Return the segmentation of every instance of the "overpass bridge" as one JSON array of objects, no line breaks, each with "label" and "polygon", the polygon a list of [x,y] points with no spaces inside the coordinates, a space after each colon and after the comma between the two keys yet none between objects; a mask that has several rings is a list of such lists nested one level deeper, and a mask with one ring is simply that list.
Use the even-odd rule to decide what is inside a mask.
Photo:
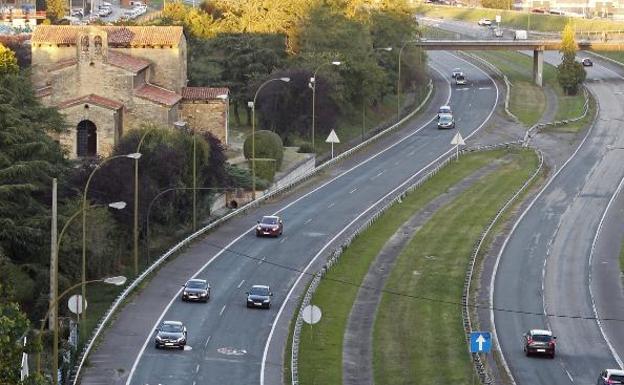
[{"label": "overpass bridge", "polygon": [[[426,50],[502,50],[525,51],[533,51],[533,79],[536,85],[542,86],[543,66],[543,52],[548,50],[557,51],[561,50],[561,40],[437,40],[421,39],[423,40],[413,42],[412,44]],[[624,40],[612,41],[589,41],[583,40],[576,43],[579,50],[612,51],[624,51]]]}]

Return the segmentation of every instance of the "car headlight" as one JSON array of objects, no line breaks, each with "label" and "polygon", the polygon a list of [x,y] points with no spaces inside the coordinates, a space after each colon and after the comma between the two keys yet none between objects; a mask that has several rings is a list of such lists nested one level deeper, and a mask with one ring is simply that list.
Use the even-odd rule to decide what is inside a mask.
[{"label": "car headlight", "polygon": [[156,340],[161,341],[162,340],[162,336],[161,338],[158,334],[156,337]]},{"label": "car headlight", "polygon": [[183,293],[184,296],[188,296],[189,293],[185,291]]},{"label": "car headlight", "polygon": [[207,292],[202,292],[201,291],[200,296],[205,297],[207,294]]},{"label": "car headlight", "polygon": [[261,226],[257,226],[257,228],[256,229],[260,231],[261,230],[262,230]]},{"label": "car headlight", "polygon": [[270,299],[266,299],[262,302],[267,303],[271,300]]}]

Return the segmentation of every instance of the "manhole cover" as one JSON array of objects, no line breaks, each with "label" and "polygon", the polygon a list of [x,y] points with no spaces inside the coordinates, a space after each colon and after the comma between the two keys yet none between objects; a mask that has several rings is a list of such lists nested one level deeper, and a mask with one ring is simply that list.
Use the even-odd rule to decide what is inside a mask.
[{"label": "manhole cover", "polygon": [[240,356],[247,354],[246,350],[242,349],[238,349],[231,347],[222,347],[217,349],[217,352],[221,354],[227,355]]}]

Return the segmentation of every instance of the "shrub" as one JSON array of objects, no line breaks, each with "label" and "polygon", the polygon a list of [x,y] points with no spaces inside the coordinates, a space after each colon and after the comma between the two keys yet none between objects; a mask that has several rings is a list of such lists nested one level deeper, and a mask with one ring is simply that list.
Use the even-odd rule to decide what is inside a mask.
[{"label": "shrub", "polygon": [[315,152],[311,144],[309,143],[303,143],[299,148],[297,152],[300,153],[313,153]]},{"label": "shrub", "polygon": [[[260,130],[255,132],[255,155],[256,159],[261,158],[269,158],[275,160],[275,169],[280,169],[283,158],[283,152],[284,152],[282,140],[276,133],[265,130]],[[252,138],[250,134],[245,140],[243,148],[244,155],[246,159],[252,159]]]},{"label": "shrub", "polygon": [[[276,163],[275,159],[269,158],[255,158],[255,167],[256,177],[266,181],[270,183],[272,182],[276,172]],[[249,163],[250,171],[252,167],[252,163],[250,159]],[[257,187],[259,187],[258,184],[257,182]]]}]

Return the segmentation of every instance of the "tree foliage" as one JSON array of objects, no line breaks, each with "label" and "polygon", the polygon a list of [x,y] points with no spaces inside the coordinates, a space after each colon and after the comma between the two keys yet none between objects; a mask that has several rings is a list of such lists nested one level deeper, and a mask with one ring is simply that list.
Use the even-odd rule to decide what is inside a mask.
[{"label": "tree foliage", "polygon": [[481,0],[481,4],[484,8],[501,9],[506,10],[510,10],[513,4],[511,0]]},{"label": "tree foliage", "polygon": [[66,2],[63,0],[45,0],[46,4],[46,15],[53,23],[58,21],[65,16],[65,8]]},{"label": "tree foliage", "polygon": [[578,93],[579,86],[586,79],[586,72],[582,65],[576,61],[576,52],[577,48],[574,36],[574,30],[572,25],[569,22],[565,27],[562,33],[562,45],[560,51],[562,55],[562,62],[557,67],[557,78],[560,85],[567,95],[574,95]]},{"label": "tree foliage", "polygon": [[12,50],[0,43],[0,75],[16,74],[19,70],[18,63],[15,54]]},{"label": "tree foliage", "polygon": [[255,138],[255,158],[267,158],[275,160],[275,166],[278,170],[282,164],[284,150],[282,141],[279,135],[273,132],[264,130],[258,130],[253,137],[250,135],[245,139],[243,150],[244,154],[247,159],[253,159],[252,148],[252,138]]}]

